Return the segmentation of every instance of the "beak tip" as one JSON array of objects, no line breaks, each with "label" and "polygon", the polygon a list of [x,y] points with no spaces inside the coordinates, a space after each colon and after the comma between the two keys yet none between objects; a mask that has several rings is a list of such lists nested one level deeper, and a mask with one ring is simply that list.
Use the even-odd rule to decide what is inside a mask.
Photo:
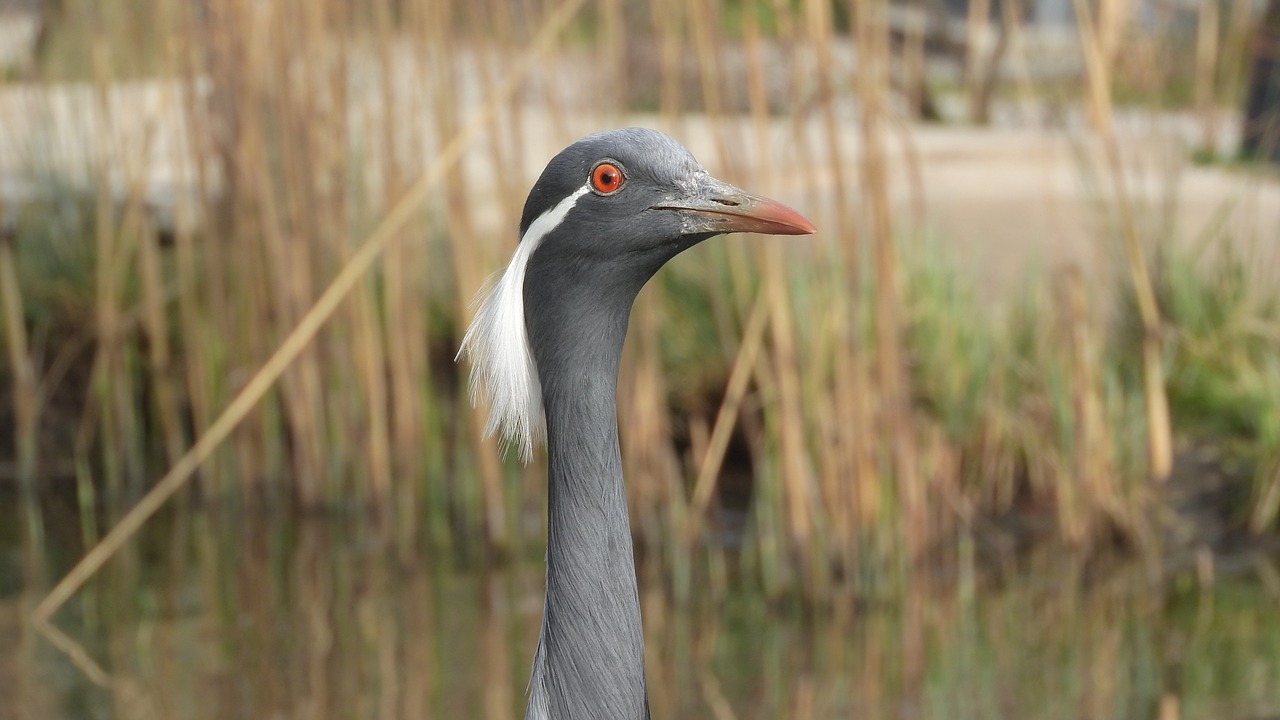
[{"label": "beak tip", "polygon": [[764,232],[780,235],[810,235],[816,233],[816,227],[809,219],[787,206],[775,201],[762,198],[759,205],[752,214],[756,217],[767,221],[771,227]]},{"label": "beak tip", "polygon": [[815,233],[817,229],[815,225],[809,219],[797,214],[800,221],[796,224],[796,228],[799,232],[796,234],[803,235],[810,235]]}]

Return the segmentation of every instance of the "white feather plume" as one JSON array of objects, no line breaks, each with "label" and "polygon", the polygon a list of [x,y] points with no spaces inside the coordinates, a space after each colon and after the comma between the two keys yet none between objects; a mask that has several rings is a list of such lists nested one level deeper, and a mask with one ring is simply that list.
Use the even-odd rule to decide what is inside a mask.
[{"label": "white feather plume", "polygon": [[546,429],[540,385],[524,319],[523,288],[528,260],[546,236],[560,224],[579,199],[589,188],[586,184],[534,220],[523,235],[507,268],[491,276],[476,296],[476,313],[463,338],[457,357],[465,353],[471,362],[470,399],[474,407],[482,397],[489,403],[489,414],[485,429],[486,437],[500,430],[505,447],[517,446],[522,461],[528,463],[532,458],[534,444],[545,443]]}]

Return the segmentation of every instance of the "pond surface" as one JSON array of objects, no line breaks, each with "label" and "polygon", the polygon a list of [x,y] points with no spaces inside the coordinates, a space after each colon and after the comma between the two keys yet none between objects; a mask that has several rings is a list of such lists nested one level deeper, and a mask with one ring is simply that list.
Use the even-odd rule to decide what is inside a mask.
[{"label": "pond surface", "polygon": [[[522,718],[523,694],[541,614],[542,568],[536,557],[488,569],[462,561],[458,552],[397,552],[370,538],[364,521],[347,517],[202,510],[169,511],[156,518],[57,615],[57,625],[80,645],[84,655],[71,656],[26,625],[25,615],[83,552],[79,515],[69,502],[45,498],[36,507],[0,490],[0,720],[79,718]],[[1200,571],[1155,587],[1137,564],[1098,575],[1056,552],[1050,558],[1026,558],[996,581],[978,581],[962,572],[910,583],[914,590],[807,612],[730,588],[723,599],[674,604],[662,589],[662,571],[651,566],[641,573],[651,704],[656,719],[994,718],[1021,719],[1190,718],[1255,720],[1280,716],[1280,563],[1262,554],[1203,564]]]}]

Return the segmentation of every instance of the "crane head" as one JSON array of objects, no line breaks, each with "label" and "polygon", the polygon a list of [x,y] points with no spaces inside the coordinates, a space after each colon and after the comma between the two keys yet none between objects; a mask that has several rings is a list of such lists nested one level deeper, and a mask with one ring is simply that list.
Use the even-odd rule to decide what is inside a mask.
[{"label": "crane head", "polygon": [[538,366],[531,340],[543,328],[559,329],[570,323],[590,326],[589,319],[601,313],[623,313],[622,324],[637,292],[662,265],[678,253],[714,235],[739,231],[793,236],[814,233],[814,225],[797,212],[777,202],[744,191],[711,176],[678,141],[653,129],[627,128],[591,134],[564,149],[549,162],[526,199],[520,225],[520,241],[510,264],[479,292],[476,315],[463,340],[459,355],[466,353],[474,364],[471,388],[473,404],[483,395],[491,404],[486,433],[500,431],[526,462],[545,434]]}]

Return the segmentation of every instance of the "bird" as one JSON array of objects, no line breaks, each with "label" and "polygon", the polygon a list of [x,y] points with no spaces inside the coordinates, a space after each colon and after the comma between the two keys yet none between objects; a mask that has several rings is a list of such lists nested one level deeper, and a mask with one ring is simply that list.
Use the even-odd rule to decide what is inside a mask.
[{"label": "bird", "polygon": [[508,265],[478,290],[474,317],[464,335],[456,360],[465,354],[471,365],[470,389],[473,406],[483,397],[490,408],[484,434],[501,433],[505,448],[515,447],[527,464],[537,445],[546,445],[548,501],[545,592],[542,622],[527,691],[526,720],[646,720],[650,717],[645,678],[643,636],[618,435],[616,401],[618,370],[632,305],[642,287],[669,259],[718,234],[741,232],[802,236],[816,231],[808,218],[778,202],[745,192],[710,175],[678,140],[651,128],[622,128],[593,133],[569,145],[551,159],[527,195],[519,226],[519,241]]}]

